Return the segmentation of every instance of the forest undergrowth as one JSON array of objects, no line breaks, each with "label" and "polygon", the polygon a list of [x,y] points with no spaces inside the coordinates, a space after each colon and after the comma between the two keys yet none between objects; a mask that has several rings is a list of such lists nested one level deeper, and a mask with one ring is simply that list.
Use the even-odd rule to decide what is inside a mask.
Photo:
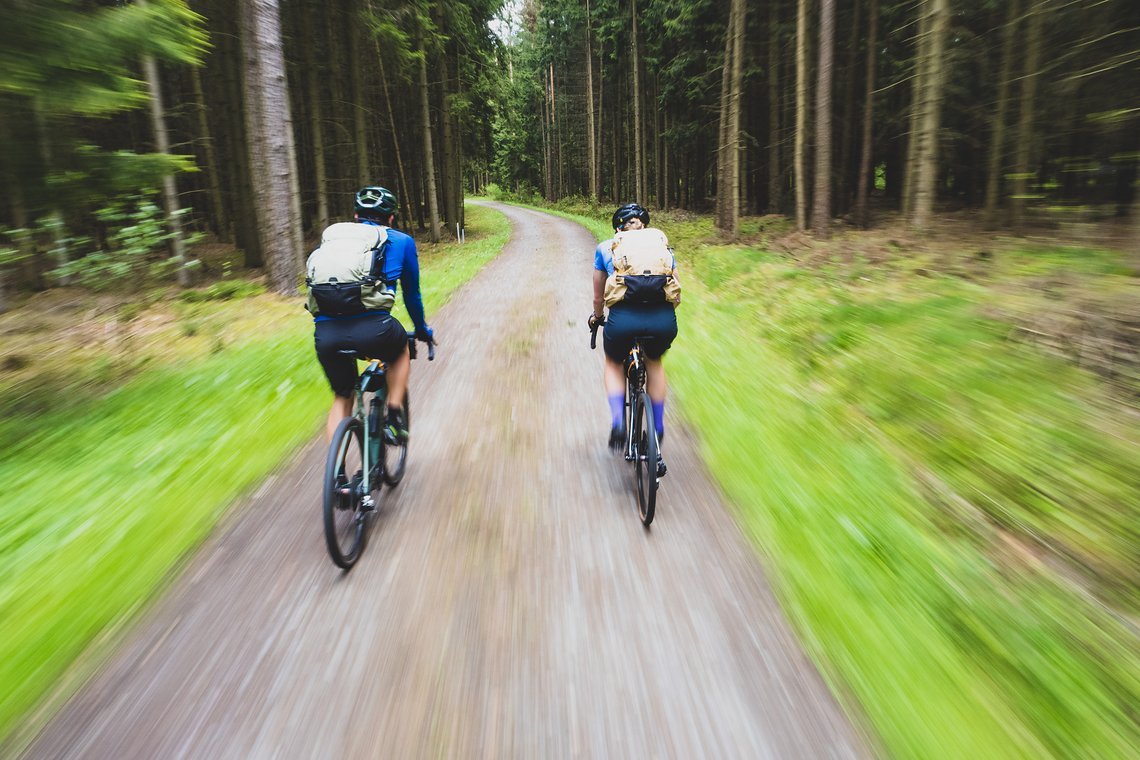
[{"label": "forest undergrowth", "polygon": [[[1066,242],[1059,231],[1022,237],[982,233],[969,217],[941,217],[935,232],[920,239],[888,224],[872,232],[846,230],[823,242],[795,232],[784,217],[747,218],[738,242],[723,241],[707,217],[665,212],[654,217],[676,248],[685,296],[679,311],[680,334],[668,363],[674,400],[701,440],[702,454],[762,556],[782,603],[838,697],[893,757],[1130,757],[1140,743],[1140,596],[1140,430],[1137,340],[1138,275],[1124,254],[1088,240]],[[610,211],[572,200],[555,207],[605,237]]]}]

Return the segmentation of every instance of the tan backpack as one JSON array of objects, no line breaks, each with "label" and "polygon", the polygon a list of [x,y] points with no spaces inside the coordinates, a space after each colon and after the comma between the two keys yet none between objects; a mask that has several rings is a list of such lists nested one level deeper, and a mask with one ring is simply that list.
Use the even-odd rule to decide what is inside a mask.
[{"label": "tan backpack", "polygon": [[606,307],[611,307],[618,303],[651,305],[669,303],[675,306],[680,303],[680,287],[674,272],[674,259],[665,234],[656,227],[637,230],[622,231],[615,234],[612,249],[614,273],[607,278],[604,294]]},{"label": "tan backpack", "polygon": [[321,245],[309,256],[306,266],[306,283],[309,287],[309,297],[305,308],[314,315],[340,316],[357,314],[373,310],[389,311],[395,303],[395,292],[383,279],[384,263],[388,240],[386,227],[345,222],[331,225],[323,231]]}]

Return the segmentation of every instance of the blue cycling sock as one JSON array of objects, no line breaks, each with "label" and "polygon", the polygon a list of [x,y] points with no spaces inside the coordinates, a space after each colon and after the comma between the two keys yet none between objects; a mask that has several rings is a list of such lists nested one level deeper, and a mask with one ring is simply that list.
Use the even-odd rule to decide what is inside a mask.
[{"label": "blue cycling sock", "polygon": [[664,416],[665,400],[659,401],[652,401],[652,407],[656,432],[659,438],[663,436],[664,430]]},{"label": "blue cycling sock", "polygon": [[624,414],[624,393],[610,394],[608,398],[611,413],[612,427],[618,427],[622,425]]}]

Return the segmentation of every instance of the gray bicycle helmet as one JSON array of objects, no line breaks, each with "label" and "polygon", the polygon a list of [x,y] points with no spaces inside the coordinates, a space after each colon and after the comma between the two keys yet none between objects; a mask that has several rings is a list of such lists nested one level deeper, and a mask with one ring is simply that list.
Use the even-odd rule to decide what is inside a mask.
[{"label": "gray bicycle helmet", "polygon": [[354,205],[355,211],[358,216],[371,219],[386,220],[388,216],[397,213],[398,203],[396,196],[386,188],[378,186],[368,186],[361,189],[356,193]]}]

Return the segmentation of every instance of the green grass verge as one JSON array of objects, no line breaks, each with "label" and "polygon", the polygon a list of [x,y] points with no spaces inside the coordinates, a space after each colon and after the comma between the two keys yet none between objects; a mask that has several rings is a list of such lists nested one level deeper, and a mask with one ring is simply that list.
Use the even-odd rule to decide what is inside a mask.
[{"label": "green grass verge", "polygon": [[[219,303],[195,315],[202,321],[233,319],[254,307],[263,314],[262,329],[197,361],[150,362],[129,381],[107,395],[64,407],[28,416],[10,414],[16,406],[10,398],[0,434],[0,481],[6,484],[0,526],[0,746],[24,714],[48,693],[93,639],[135,613],[164,583],[173,568],[204,539],[236,497],[262,481],[272,469],[316,434],[329,401],[328,387],[312,352],[312,324],[300,307],[302,299],[261,298]],[[423,291],[429,316],[504,247],[510,231],[506,218],[493,210],[471,206],[467,213],[467,243],[420,247]]]},{"label": "green grass verge", "polygon": [[[697,431],[704,458],[769,567],[771,580],[807,647],[841,700],[870,726],[889,755],[901,757],[1133,757],[1140,742],[1140,644],[1136,634],[1140,501],[1136,424],[1088,373],[1007,339],[1010,326],[985,315],[996,296],[988,287],[957,278],[916,275],[912,257],[875,268],[859,262],[810,269],[751,245],[717,244],[708,219],[662,225],[677,248],[685,291],[680,332],[668,366],[679,409]],[[1135,289],[1112,254],[1053,248],[1019,251],[1003,263],[1003,285],[1060,271],[1097,277],[1091,284],[1108,290]]]}]

